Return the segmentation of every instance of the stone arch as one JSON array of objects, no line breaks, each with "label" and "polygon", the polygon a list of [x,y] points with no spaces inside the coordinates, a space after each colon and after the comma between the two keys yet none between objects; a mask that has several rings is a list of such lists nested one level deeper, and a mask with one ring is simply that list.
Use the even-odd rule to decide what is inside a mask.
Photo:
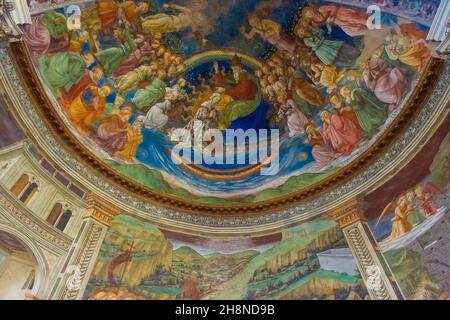
[{"label": "stone arch", "polygon": [[7,233],[21,241],[21,242],[27,250],[28,254],[31,256],[35,263],[35,279],[33,288],[31,293],[35,296],[42,297],[48,283],[49,270],[49,266],[46,258],[42,251],[36,243],[32,240],[30,236],[25,233],[6,223],[0,222],[0,230]]}]

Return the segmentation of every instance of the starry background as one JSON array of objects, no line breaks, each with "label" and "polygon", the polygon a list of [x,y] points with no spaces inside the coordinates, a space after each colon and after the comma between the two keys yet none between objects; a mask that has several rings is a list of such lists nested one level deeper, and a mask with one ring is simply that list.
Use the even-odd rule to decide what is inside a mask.
[{"label": "starry background", "polygon": [[[164,36],[164,41],[166,45],[176,52],[186,56],[190,56],[196,53],[210,49],[220,48],[229,49],[237,49],[245,52],[258,58],[265,58],[273,52],[275,49],[258,36],[255,36],[253,40],[248,40],[240,33],[239,28],[245,25],[247,32],[251,29],[247,22],[247,15],[254,12],[258,5],[264,2],[270,3],[273,7],[272,11],[269,18],[280,24],[285,32],[291,33],[294,25],[298,19],[299,9],[306,4],[307,0],[276,0],[272,1],[252,0],[240,1],[236,0],[226,1],[226,7],[223,0],[208,0],[208,7],[203,11],[206,17],[214,16],[213,20],[212,32],[205,35],[208,41],[208,45],[202,45],[200,41],[194,37],[189,29],[183,30],[177,33],[168,34]],[[151,0],[153,11],[177,14],[177,12],[161,7],[166,3],[170,3],[170,1],[160,0]],[[174,3],[181,5],[188,5],[186,1],[174,1]],[[221,13],[219,16],[217,12]]]}]

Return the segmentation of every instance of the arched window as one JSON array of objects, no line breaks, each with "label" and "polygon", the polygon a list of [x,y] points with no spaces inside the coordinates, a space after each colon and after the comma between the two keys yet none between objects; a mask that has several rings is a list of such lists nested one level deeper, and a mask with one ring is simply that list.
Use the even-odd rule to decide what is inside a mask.
[{"label": "arched window", "polygon": [[29,202],[37,191],[38,189],[38,185],[35,183],[31,183],[23,193],[20,197],[20,201],[25,204],[25,205],[29,203]]},{"label": "arched window", "polygon": [[49,224],[54,225],[57,221],[61,214],[63,209],[63,207],[61,203],[56,203],[50,213],[46,220]]},{"label": "arched window", "polygon": [[64,231],[66,227],[72,216],[72,211],[70,210],[66,210],[61,216],[57,223],[56,228],[61,231]]},{"label": "arched window", "polygon": [[22,192],[27,186],[29,183],[30,179],[28,175],[27,174],[23,174],[17,181],[11,189],[11,192],[17,197],[19,197]]}]

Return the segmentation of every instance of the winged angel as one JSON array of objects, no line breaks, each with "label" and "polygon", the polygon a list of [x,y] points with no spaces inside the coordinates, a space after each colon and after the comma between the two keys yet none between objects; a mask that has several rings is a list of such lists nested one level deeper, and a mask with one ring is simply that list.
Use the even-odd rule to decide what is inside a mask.
[{"label": "winged angel", "polygon": [[[196,37],[203,36],[211,33],[218,18],[229,10],[230,6],[230,3],[217,2],[212,5],[208,5],[208,0],[191,0],[184,6],[173,3],[163,5],[163,8],[171,10],[175,14],[164,13],[160,13],[142,18],[142,28],[144,33],[169,33],[181,31],[183,29],[190,29]],[[208,15],[205,14],[206,9],[212,9],[208,11]]]},{"label": "winged angel", "polygon": [[[434,183],[430,182],[424,185],[419,184],[412,190],[400,196],[392,201],[385,207],[378,220],[376,226],[377,229],[381,222],[387,219],[392,212],[394,212],[394,216],[392,220],[392,229],[390,237],[393,239],[397,238],[411,231],[415,225],[422,223],[427,217],[434,215],[437,211],[433,203],[433,194],[441,194],[447,196]],[[416,202],[419,208],[413,203]]]}]

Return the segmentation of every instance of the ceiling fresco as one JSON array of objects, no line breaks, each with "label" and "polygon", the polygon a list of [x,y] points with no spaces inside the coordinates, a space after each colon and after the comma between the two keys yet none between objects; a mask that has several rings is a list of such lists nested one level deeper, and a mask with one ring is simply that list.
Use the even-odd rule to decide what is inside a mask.
[{"label": "ceiling fresco", "polygon": [[428,141],[423,148],[401,171],[380,187],[365,197],[365,210],[364,215],[382,253],[393,273],[406,299],[439,299],[444,300],[449,299],[450,291],[450,258],[448,253],[450,246],[450,197],[450,136],[449,132],[450,124],[450,119],[448,115],[436,132]]},{"label": "ceiling fresco", "polygon": [[[185,201],[214,205],[237,205],[272,201],[324,181],[355,162],[381,138],[408,105],[407,101],[432,56],[425,39],[440,1],[377,1],[382,11],[374,29],[367,23],[373,17],[365,11],[367,1],[237,1],[193,0],[170,3],[163,1],[80,1],[77,7],[59,7],[41,12],[36,8],[32,24],[23,27],[24,39],[32,62],[59,117],[81,145],[89,150],[114,172],[153,191]],[[255,133],[237,142],[226,138],[240,132]],[[217,156],[231,149],[233,155]]]},{"label": "ceiling fresco", "polygon": [[0,177],[0,300],[10,297],[34,300],[178,300],[184,308],[189,300],[450,300],[450,38],[450,2],[435,0],[91,0],[14,0],[0,0],[0,25],[17,27],[0,34]]}]

